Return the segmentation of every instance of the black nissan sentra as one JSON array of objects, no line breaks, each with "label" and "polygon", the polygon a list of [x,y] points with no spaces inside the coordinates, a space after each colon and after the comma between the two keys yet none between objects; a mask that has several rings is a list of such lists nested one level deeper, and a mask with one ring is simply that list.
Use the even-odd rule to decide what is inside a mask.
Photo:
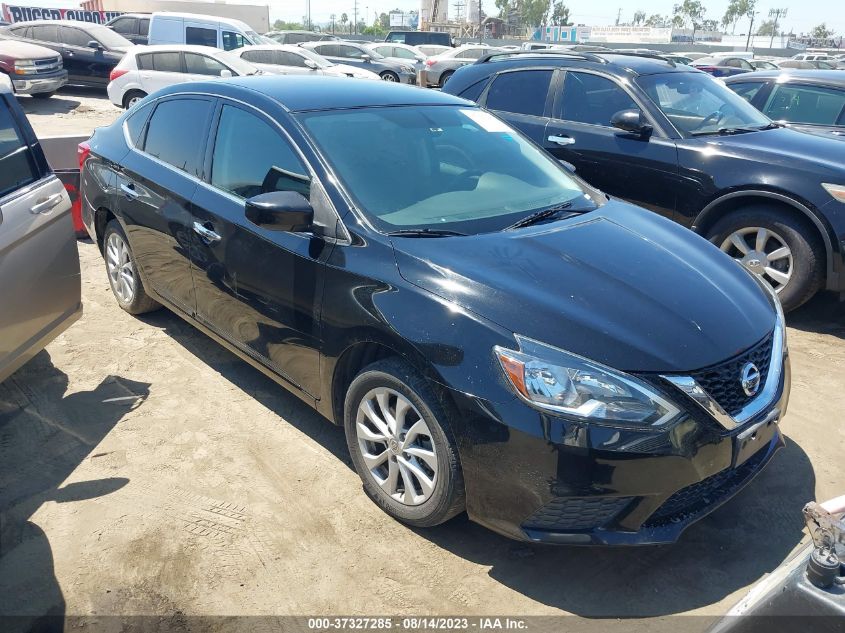
[{"label": "black nissan sentra", "polygon": [[434,526],[465,510],[473,520],[515,539],[571,544],[673,543],[687,526],[730,498],[759,472],[784,443],[777,423],[786,411],[790,378],[783,317],[771,290],[716,247],[672,221],[607,197],[588,186],[500,119],[457,97],[408,87],[334,78],[258,77],[173,86],[143,100],[81,147],[84,217],[90,236],[100,245],[115,298],[132,315],[167,306],[345,429],[351,456],[368,495],[390,515],[412,526]]}]

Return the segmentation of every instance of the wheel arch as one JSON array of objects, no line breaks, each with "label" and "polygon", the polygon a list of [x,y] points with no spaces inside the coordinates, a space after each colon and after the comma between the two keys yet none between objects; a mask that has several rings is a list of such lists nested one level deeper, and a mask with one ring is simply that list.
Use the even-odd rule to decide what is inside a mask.
[{"label": "wheel arch", "polygon": [[95,212],[94,219],[94,225],[97,245],[102,255],[103,252],[104,244],[104,235],[106,227],[112,219],[117,219],[116,215],[112,210],[105,207],[98,207]]},{"label": "wheel arch", "polygon": [[820,238],[825,251],[826,277],[829,281],[836,273],[834,269],[834,248],[830,235],[830,231],[823,221],[808,205],[782,193],[763,190],[741,190],[722,195],[709,203],[696,217],[691,228],[697,233],[705,235],[713,225],[728,214],[756,201],[761,202],[776,203],[779,208],[786,209],[807,221],[816,229],[817,238]]}]

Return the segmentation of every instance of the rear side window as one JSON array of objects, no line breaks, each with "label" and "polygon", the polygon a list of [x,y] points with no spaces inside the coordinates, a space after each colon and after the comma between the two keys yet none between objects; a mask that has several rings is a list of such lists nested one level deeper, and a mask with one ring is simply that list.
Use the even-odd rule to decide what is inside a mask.
[{"label": "rear side window", "polygon": [[258,63],[271,64],[273,56],[270,51],[253,50],[244,52],[241,56],[241,58],[252,63]]},{"label": "rear side window", "polygon": [[142,145],[142,136],[145,125],[153,109],[154,103],[147,103],[140,107],[136,107],[133,112],[125,121],[126,130],[132,145],[138,147]]},{"label": "rear side window", "polygon": [[143,149],[147,153],[194,176],[199,176],[200,172],[199,162],[212,108],[212,101],[200,99],[174,99],[159,103],[150,120]]},{"label": "rear side window", "polygon": [[745,99],[746,101],[751,102],[765,84],[764,82],[743,82],[741,83],[731,84],[729,87],[737,94]]},{"label": "rear side window", "polygon": [[274,191],[296,191],[309,197],[309,180],[306,169],[288,142],[264,120],[239,108],[231,106],[223,106],[214,147],[211,180],[211,184],[242,198],[247,198]]},{"label": "rear side window", "polygon": [[473,59],[477,60],[486,52],[482,49],[469,49],[460,52],[455,55],[455,58],[462,59]]},{"label": "rear side window", "polygon": [[147,18],[142,18],[139,22],[139,31],[140,35],[144,36],[148,36],[150,20]]},{"label": "rear side window", "polygon": [[185,32],[185,43],[192,45],[201,45],[213,47],[217,48],[217,30],[199,27],[187,26]]},{"label": "rear side window", "polygon": [[186,73],[220,77],[222,71],[228,68],[220,62],[208,56],[191,53],[184,53]]},{"label": "rear side window", "polygon": [[181,66],[180,53],[176,52],[160,52],[156,53],[139,55],[137,58],[137,65],[140,70],[153,70],[161,72],[182,72]]},{"label": "rear side window", "polygon": [[622,110],[639,108],[630,96],[620,87],[609,79],[595,75],[578,72],[567,72],[563,89],[563,109],[562,116],[564,120],[610,127],[613,115]]},{"label": "rear side window", "polygon": [[552,70],[531,70],[511,72],[500,74],[494,81],[487,94],[486,106],[490,109],[520,114],[539,116],[544,114],[546,100],[552,76]]},{"label": "rear side window", "polygon": [[112,23],[111,27],[114,31],[123,35],[131,35],[137,33],[137,25],[138,21],[137,18],[121,18]]},{"label": "rear side window", "polygon": [[11,115],[2,98],[0,98],[0,199],[12,192],[33,182],[38,179],[29,148],[25,144]]},{"label": "rear side window", "polygon": [[224,31],[222,34],[223,49],[229,51],[248,45],[249,43],[243,35],[234,32]]},{"label": "rear side window", "polygon": [[306,67],[304,58],[297,54],[285,51],[275,51],[271,53],[272,57],[272,62],[270,63],[281,65],[297,67]]},{"label": "rear side window", "polygon": [[58,28],[54,25],[37,25],[30,27],[31,33],[30,37],[40,41],[57,43],[59,41],[58,36]]},{"label": "rear side window", "polygon": [[764,113],[774,120],[780,120],[792,122],[825,125],[835,125],[841,118],[845,109],[845,92],[828,88],[816,86],[780,84],[775,86],[764,108]]}]

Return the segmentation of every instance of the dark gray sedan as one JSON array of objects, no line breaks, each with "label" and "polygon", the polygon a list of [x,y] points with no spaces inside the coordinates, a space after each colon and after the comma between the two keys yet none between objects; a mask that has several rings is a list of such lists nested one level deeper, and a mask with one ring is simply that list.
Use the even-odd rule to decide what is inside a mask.
[{"label": "dark gray sedan", "polygon": [[493,47],[482,45],[466,45],[455,49],[451,49],[443,53],[429,58],[424,62],[424,66],[420,71],[419,84],[424,87],[442,87],[451,76],[458,68],[473,63],[484,55],[501,50]]},{"label": "dark gray sedan", "polygon": [[725,84],[773,120],[803,131],[829,136],[845,140],[845,71],[799,70],[785,71],[764,71],[748,73],[725,79]]},{"label": "dark gray sedan", "polygon": [[417,74],[412,65],[389,59],[359,43],[343,41],[313,41],[301,43],[300,46],[314,51],[335,64],[345,64],[358,67],[378,74],[382,80],[392,82],[399,82],[413,85],[417,83]]}]

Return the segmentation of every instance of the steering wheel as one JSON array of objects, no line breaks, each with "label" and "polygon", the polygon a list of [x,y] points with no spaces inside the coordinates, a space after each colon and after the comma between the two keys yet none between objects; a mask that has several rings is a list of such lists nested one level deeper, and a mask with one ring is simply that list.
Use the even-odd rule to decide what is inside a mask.
[{"label": "steering wheel", "polygon": [[716,111],[715,111],[705,117],[695,129],[696,130],[700,130],[705,127],[713,120],[717,126],[720,121],[724,118],[725,114],[721,109]]}]

